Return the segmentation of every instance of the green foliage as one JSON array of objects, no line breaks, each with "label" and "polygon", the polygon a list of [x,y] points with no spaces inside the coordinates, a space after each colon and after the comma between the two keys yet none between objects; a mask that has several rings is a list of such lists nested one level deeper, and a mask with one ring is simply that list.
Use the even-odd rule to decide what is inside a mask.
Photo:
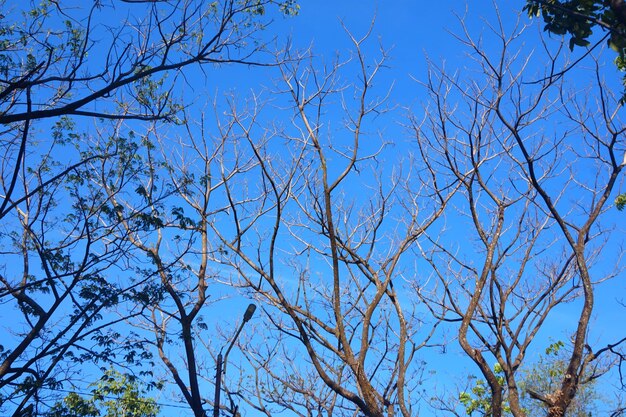
[{"label": "green foliage", "polygon": [[94,401],[87,400],[80,396],[74,392],[72,392],[66,396],[63,401],[63,405],[59,404],[55,405],[50,415],[53,416],[68,416],[66,417],[73,416],[91,416],[95,417],[100,416],[98,409],[94,406]]},{"label": "green foliage", "polygon": [[[546,348],[545,353],[533,367],[523,374],[523,380],[520,386],[525,394],[529,390],[543,394],[548,393],[555,392],[560,386],[567,368],[567,363],[569,358],[569,354],[565,348],[565,343],[561,341],[556,341]],[[569,407],[566,415],[569,417],[587,417],[590,415],[596,415],[594,403],[600,398],[594,380],[585,384],[581,384],[578,389],[575,397]],[[545,415],[547,410],[545,404],[526,396],[522,400],[528,416],[538,416]]]},{"label": "green foliage", "polygon": [[287,16],[294,16],[298,14],[300,9],[300,7],[295,0],[287,0],[283,2],[282,2],[279,7],[281,12],[285,14]]},{"label": "green foliage", "polygon": [[[569,47],[571,51],[576,47],[588,47],[591,43],[591,39],[595,29],[606,31],[610,31],[607,42],[610,48],[617,52],[618,56],[615,60],[615,64],[620,71],[626,71],[626,5],[621,1],[593,0],[570,0],[566,1],[554,0],[528,0],[524,9],[530,17],[542,17],[545,24],[544,30],[557,35],[569,36]],[[626,89],[622,98],[622,104],[626,96]],[[622,80],[626,84],[626,75]]]},{"label": "green foliage", "polygon": [[[528,370],[522,373],[520,378],[519,387],[524,396],[520,403],[528,416],[541,416],[546,414],[545,405],[527,396],[527,390],[542,393],[550,393],[555,391],[559,388],[567,366],[565,347],[565,342],[557,341],[548,346],[545,350],[545,354],[540,356],[539,361]],[[460,392],[459,399],[468,416],[490,416],[492,411],[491,393],[486,381],[478,379],[469,392]],[[594,402],[599,399],[599,395],[595,388],[594,381],[580,386],[575,398],[570,406],[567,417],[587,417],[595,411]],[[497,363],[493,369],[501,385],[506,389],[505,381],[502,368]],[[511,411],[505,400],[503,407],[504,416],[511,415]]]},{"label": "green foliage", "polygon": [[[286,16],[295,16],[299,13],[300,7],[296,0],[286,0],[282,1],[274,2],[269,2],[269,4],[273,3],[278,5],[279,11]],[[243,4],[246,4],[247,10],[251,13],[257,15],[265,15],[265,8],[268,2],[261,0],[255,0],[253,1],[244,1]]]},{"label": "green foliage", "polygon": [[617,196],[617,198],[615,200],[615,204],[618,210],[622,211],[626,205],[626,193],[624,193]]},{"label": "green foliage", "polygon": [[[569,47],[573,50],[575,46],[589,46],[589,39],[598,21],[604,22],[617,30],[621,28],[621,22],[616,18],[615,14],[605,1],[574,0],[564,1],[553,0],[549,1],[541,1],[529,0],[524,8],[530,17],[542,17],[545,23],[544,30],[554,34],[570,36]],[[615,34],[616,41],[624,41],[622,36]]]},{"label": "green foliage", "polygon": [[34,75],[59,63],[64,63],[68,65],[84,60],[86,56],[85,46],[86,38],[86,32],[85,28],[78,26],[75,19],[58,19],[58,4],[49,0],[42,0],[23,7],[12,5],[5,0],[0,0],[0,27],[0,73],[6,86],[15,83],[20,88]]},{"label": "green foliage", "polygon": [[[142,107],[148,112],[152,112],[155,114],[162,114],[164,119],[176,123],[182,122],[176,116],[183,108],[182,104],[178,102],[171,96],[170,91],[165,84],[167,77],[167,72],[159,77],[151,75],[143,77],[134,83],[134,90],[133,94],[138,105]],[[136,73],[149,70],[149,65],[136,70]]]},{"label": "green foliage", "polygon": [[138,383],[114,370],[108,370],[98,383],[92,384],[91,397],[85,398],[74,392],[68,394],[62,401],[55,404],[46,417],[156,417],[160,409],[154,400],[145,396],[145,391],[140,388]]},{"label": "green foliage", "polygon": [[546,348],[545,353],[548,356],[558,356],[560,350],[565,346],[564,342],[560,341],[558,341],[551,344]]},{"label": "green foliage", "polygon": [[[492,412],[491,393],[488,385],[485,380],[478,379],[475,385],[470,390],[470,392],[460,392],[459,399],[464,408],[468,416],[478,415],[479,416],[490,416]],[[497,362],[494,366],[493,370],[496,375],[499,384],[503,386],[505,382],[502,368]],[[510,407],[504,403],[503,408],[504,415],[510,415]]]}]

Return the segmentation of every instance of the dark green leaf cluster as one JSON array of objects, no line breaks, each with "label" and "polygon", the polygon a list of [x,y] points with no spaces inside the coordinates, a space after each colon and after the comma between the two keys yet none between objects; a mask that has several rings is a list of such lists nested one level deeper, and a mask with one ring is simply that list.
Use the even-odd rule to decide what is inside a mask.
[{"label": "dark green leaf cluster", "polygon": [[580,1],[564,1],[566,2],[554,1],[545,2],[539,1],[530,1],[524,8],[530,16],[541,16],[546,24],[544,29],[551,33],[559,35],[570,35],[569,46],[572,51],[575,46],[589,46],[590,43],[588,39],[593,33],[593,29],[600,16],[611,12],[603,7],[602,2],[582,0]]},{"label": "dark green leaf cluster", "polygon": [[[524,9],[530,17],[542,17],[545,23],[545,31],[558,35],[569,36],[569,47],[572,51],[576,47],[590,47],[595,28],[606,32],[607,44],[619,54],[615,60],[616,65],[620,71],[626,71],[626,3],[622,0],[570,0],[566,1],[554,0],[528,0]],[[626,77],[624,81],[626,85]]]},{"label": "dark green leaf cluster", "polygon": [[623,193],[618,196],[615,201],[615,204],[618,210],[622,211],[626,205],[626,193]]}]

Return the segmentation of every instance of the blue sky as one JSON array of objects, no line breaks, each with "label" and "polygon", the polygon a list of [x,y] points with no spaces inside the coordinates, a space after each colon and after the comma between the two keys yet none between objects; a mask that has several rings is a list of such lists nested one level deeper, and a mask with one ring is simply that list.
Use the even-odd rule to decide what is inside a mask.
[{"label": "blue sky", "polygon": [[[388,105],[397,111],[375,119],[372,123],[372,137],[375,129],[382,129],[386,140],[394,143],[384,156],[391,160],[408,152],[410,139],[401,125],[408,109],[419,114],[422,103],[427,99],[421,82],[426,80],[427,58],[437,65],[443,64],[451,72],[472,74],[476,70],[469,61],[466,49],[450,34],[461,31],[458,17],[467,14],[466,22],[472,35],[484,34],[487,47],[495,45],[482,18],[494,23],[494,2],[471,2],[468,8],[464,2],[450,0],[433,2],[401,1],[366,2],[353,0],[322,1],[301,3],[300,15],[289,18],[278,16],[261,36],[279,47],[290,37],[295,49],[310,47],[317,63],[331,64],[338,53],[344,60],[351,56],[351,45],[345,29],[359,39],[371,28],[372,34],[363,47],[368,60],[378,59],[380,44],[390,54],[387,64],[374,86],[374,94],[384,94],[393,86]],[[265,97],[272,97],[268,91],[275,88],[276,69],[241,66],[224,66],[207,70],[208,77],[201,79],[197,67],[191,70],[187,84],[181,83],[181,96],[199,105],[190,110],[191,117],[197,117],[205,100],[215,97],[224,107],[224,95],[233,94],[236,102],[243,101],[254,92],[265,91]],[[459,352],[458,344],[453,341],[444,354],[438,348],[427,352],[424,358],[437,372],[428,378],[427,387],[453,391],[461,375],[477,374],[478,370]],[[614,318],[623,316],[623,309],[617,302],[623,292],[623,284],[619,279],[598,289],[597,318],[592,325],[591,341],[599,340],[598,346],[614,341],[621,323]],[[223,295],[231,298],[210,307],[209,327],[218,326],[226,336],[239,320],[249,300],[244,296],[234,296],[227,288],[222,294],[218,288],[213,295],[216,299]],[[536,353],[555,339],[567,338],[579,308],[575,302],[555,311],[548,327],[539,334]],[[523,42],[529,49],[538,44],[541,23],[529,21],[521,11],[524,1],[497,1],[504,25],[512,28],[519,17],[521,23],[530,25]],[[615,227],[616,243],[624,235],[623,218],[613,209],[607,217],[607,227]],[[610,85],[618,87],[619,81],[611,66],[611,54],[605,54],[607,79]],[[619,250],[613,250],[600,262],[599,269],[610,271],[616,261]],[[262,117],[287,124],[289,118],[279,111],[269,111]],[[190,415],[183,409],[163,407],[162,415]],[[263,320],[258,312],[242,336],[252,338],[259,335],[244,335]],[[230,355],[230,365],[236,365],[241,359],[236,348]],[[344,75],[346,84],[352,82],[353,66],[348,66]],[[156,399],[163,404],[174,404],[166,393]],[[578,78],[572,73],[572,83],[584,84],[591,80]],[[530,69],[542,70],[544,62],[532,62]],[[463,250],[466,234],[460,232],[459,247]],[[545,130],[559,130],[557,121]],[[84,129],[95,130],[89,120]],[[422,416],[430,416],[429,411],[424,406]],[[176,129],[171,127],[172,134],[185,134]],[[213,365],[205,362],[208,375]],[[207,391],[212,392],[212,386],[207,384]],[[250,410],[246,416],[256,416]],[[447,331],[454,335],[454,327]],[[573,56],[579,56],[580,51],[575,51]],[[131,5],[137,9],[144,5]],[[211,342],[217,347],[221,342]],[[278,99],[276,105],[283,103]]]}]

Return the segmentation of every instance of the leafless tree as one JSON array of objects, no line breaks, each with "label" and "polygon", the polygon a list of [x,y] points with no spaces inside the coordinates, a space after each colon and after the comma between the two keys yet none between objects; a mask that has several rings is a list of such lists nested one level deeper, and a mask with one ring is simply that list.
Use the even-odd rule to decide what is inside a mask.
[{"label": "leafless tree", "polygon": [[[468,48],[468,63],[463,74],[450,73],[433,65],[426,85],[432,105],[426,117],[415,117],[413,126],[416,138],[431,156],[437,153],[462,186],[454,206],[463,216],[437,236],[427,232],[428,240],[420,245],[420,252],[430,263],[438,283],[436,287],[416,286],[421,298],[441,320],[458,323],[458,341],[463,350],[479,368],[491,391],[490,415],[502,416],[505,401],[514,417],[524,416],[525,412],[520,403],[520,369],[528,363],[527,352],[546,346],[537,346],[536,337],[549,323],[553,313],[570,302],[577,306],[578,314],[569,327],[571,350],[560,386],[553,392],[529,392],[531,396],[544,404],[549,417],[564,416],[584,378],[597,378],[604,368],[597,366],[597,360],[608,348],[593,348],[589,335],[596,286],[621,272],[619,253],[606,244],[610,226],[605,220],[623,163],[625,126],[618,116],[619,102],[604,85],[599,65],[584,72],[592,86],[568,85],[568,78],[553,77],[564,60],[560,50],[552,53],[544,43],[529,52],[521,45],[525,28],[516,28],[509,36],[502,21],[488,26],[488,35],[475,41],[465,25],[458,39]],[[605,263],[613,257],[617,268],[607,272],[596,265],[601,252]],[[484,43],[495,40],[501,49],[493,54]],[[537,60],[546,61],[545,71],[537,75]],[[494,360],[503,371],[504,379],[500,379],[493,369]]]},{"label": "leafless tree", "polygon": [[[158,276],[154,298],[146,301],[143,318],[132,322],[152,345],[196,416],[204,415],[203,405],[213,403],[201,389],[201,379],[213,382],[212,362],[220,346],[213,333],[207,334],[204,316],[212,311],[211,298],[223,284],[257,300],[266,315],[253,334],[240,340],[246,367],[233,364],[224,385],[228,399],[221,407],[233,412],[241,401],[269,416],[285,410],[297,415],[412,415],[416,413],[423,365],[417,352],[431,342],[438,321],[425,323],[424,310],[407,301],[404,275],[411,261],[404,258],[415,241],[438,220],[455,190],[456,178],[448,176],[452,183],[435,185],[435,168],[430,160],[407,159],[392,170],[380,169],[384,157],[396,158],[387,141],[376,133],[378,116],[385,119],[387,90],[376,91],[372,83],[385,64],[386,54],[381,48],[378,59],[370,62],[361,51],[370,34],[360,39],[350,36],[355,56],[322,69],[309,54],[280,56],[278,91],[256,94],[245,102],[236,97],[213,104],[214,115],[167,131],[155,128],[141,137],[142,148],[135,153],[145,167],[129,189],[137,192],[123,195],[105,174],[99,182],[119,214],[119,230],[150,262],[140,267],[146,274]],[[344,124],[335,128],[323,114],[344,114]],[[356,70],[356,82],[343,82],[343,76]],[[133,226],[136,218],[146,222],[144,230]],[[107,168],[93,164],[95,171],[105,172]]]},{"label": "leafless tree", "polygon": [[[228,198],[227,221],[214,224],[213,233],[224,250],[216,260],[237,270],[230,283],[251,292],[262,303],[268,325],[262,343],[246,348],[247,357],[255,372],[255,379],[234,390],[241,399],[268,416],[285,409],[301,416],[324,415],[416,415],[422,367],[418,351],[431,342],[438,321],[424,323],[419,307],[407,301],[403,274],[408,268],[410,248],[439,219],[455,190],[453,176],[450,183],[435,183],[434,161],[406,158],[403,165],[382,133],[389,91],[375,89],[374,81],[384,67],[387,54],[381,47],[377,58],[367,58],[362,49],[370,33],[361,38],[351,36],[353,56],[345,61],[338,60],[326,65],[306,56],[288,57],[281,69],[276,106],[289,109],[289,124],[277,122],[261,143],[255,131],[264,118],[231,112],[243,139],[254,149],[256,179],[244,187],[236,179],[223,176]],[[335,126],[337,115],[343,122]]]}]

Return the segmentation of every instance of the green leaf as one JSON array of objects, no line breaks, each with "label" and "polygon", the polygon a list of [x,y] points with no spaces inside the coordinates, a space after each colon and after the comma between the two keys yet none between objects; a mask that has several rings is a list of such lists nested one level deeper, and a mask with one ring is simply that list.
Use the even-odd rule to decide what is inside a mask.
[{"label": "green leaf", "polygon": [[618,210],[621,211],[626,207],[626,193],[622,193],[624,194],[620,194],[615,200],[615,204]]}]

